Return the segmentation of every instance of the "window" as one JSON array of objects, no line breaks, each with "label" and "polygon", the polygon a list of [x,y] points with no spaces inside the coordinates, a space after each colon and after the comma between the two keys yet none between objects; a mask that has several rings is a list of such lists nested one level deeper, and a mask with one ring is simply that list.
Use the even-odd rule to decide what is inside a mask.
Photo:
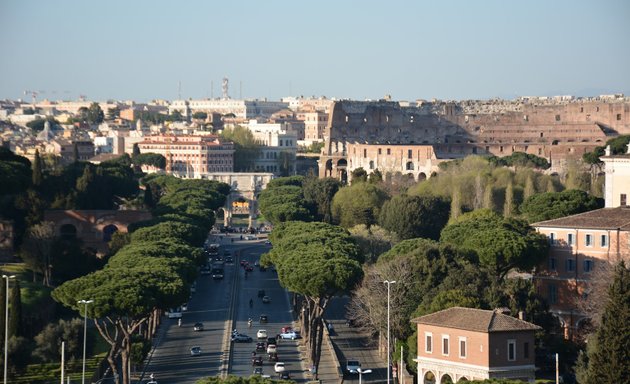
[{"label": "window", "polygon": [[556,259],[554,257],[550,257],[552,258],[549,258],[549,270],[552,271],[556,271]]},{"label": "window", "polygon": [[370,161],[369,164],[369,169],[374,169],[374,161]]},{"label": "window", "polygon": [[387,150],[387,155],[391,155],[391,150],[389,147]]},{"label": "window", "polygon": [[408,157],[407,155],[408,158],[412,158],[412,150],[408,150]]},{"label": "window", "polygon": [[366,158],[367,156],[367,151],[365,148],[363,151],[363,157]]},{"label": "window", "polygon": [[428,353],[432,353],[432,334],[430,333],[425,333],[425,352]]},{"label": "window", "polygon": [[557,288],[555,284],[550,284],[549,287],[549,303],[552,304],[556,304],[557,302]]},{"label": "window", "polygon": [[516,359],[516,340],[508,340],[507,349],[507,353],[508,361],[515,361]]},{"label": "window", "polygon": [[588,246],[592,246],[592,235],[590,234],[586,234],[585,237],[585,245]]},{"label": "window", "polygon": [[575,269],[575,260],[571,258],[570,258],[566,260],[566,271],[569,272],[573,272]]},{"label": "window", "polygon": [[528,357],[529,359],[529,342],[524,342],[523,357],[527,359]]},{"label": "window", "polygon": [[567,235],[567,241],[568,245],[573,245],[574,243],[574,235],[570,233],[570,234]]},{"label": "window", "polygon": [[555,233],[550,233],[549,236],[549,242],[552,246],[553,245],[556,243],[555,237]]},{"label": "window", "polygon": [[442,335],[442,353],[444,356],[448,356],[449,354],[449,336],[447,335]]},{"label": "window", "polygon": [[585,273],[588,273],[592,271],[593,269],[594,261],[592,260],[584,260],[583,263],[583,269]]},{"label": "window", "polygon": [[561,120],[560,115],[555,115],[555,121],[560,121]]},{"label": "window", "polygon": [[466,358],[466,341],[467,341],[465,337],[459,337],[459,357],[462,358]]},{"label": "window", "polygon": [[620,194],[620,206],[626,206],[627,204],[627,195],[625,194]]},{"label": "window", "polygon": [[621,120],[621,114],[617,114],[616,116],[616,120],[619,121]]},{"label": "window", "polygon": [[600,246],[602,247],[606,247],[608,246],[607,235],[601,235],[600,238]]},{"label": "window", "polygon": [[378,154],[381,155],[382,153],[382,152],[381,148],[378,148]]}]

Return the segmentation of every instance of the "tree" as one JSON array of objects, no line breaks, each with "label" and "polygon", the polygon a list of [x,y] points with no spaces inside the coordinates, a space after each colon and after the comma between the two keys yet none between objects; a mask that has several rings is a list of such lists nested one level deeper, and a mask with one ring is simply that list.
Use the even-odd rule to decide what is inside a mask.
[{"label": "tree", "polygon": [[383,181],[383,177],[381,172],[377,169],[376,169],[368,176],[368,180],[370,183],[374,183],[377,184],[382,182]]},{"label": "tree", "polygon": [[300,220],[301,221],[311,221],[313,217],[310,205],[306,201],[303,195],[302,184],[304,178],[287,177],[289,178],[279,178],[274,180],[268,184],[266,189],[262,191],[258,199],[259,208],[264,217],[275,225],[280,222]]},{"label": "tree", "polygon": [[194,119],[206,120],[208,116],[209,115],[205,112],[204,112],[198,111],[200,112],[195,112],[192,116],[193,120]]},{"label": "tree", "polygon": [[36,346],[32,354],[42,362],[47,363],[60,361],[61,356],[60,349],[61,340],[66,341],[65,352],[68,359],[73,358],[80,358],[82,353],[83,325],[82,319],[76,318],[69,320],[60,319],[55,323],[49,323],[34,339]]},{"label": "tree", "polygon": [[91,124],[99,124],[103,122],[104,120],[104,114],[99,104],[95,102],[93,102],[90,106],[87,112],[87,121]]},{"label": "tree", "polygon": [[109,108],[107,112],[107,120],[115,120],[115,119],[120,117],[120,108],[116,106],[116,107]]},{"label": "tree", "polygon": [[155,202],[150,184],[145,187],[143,198],[144,203],[146,207],[150,209],[154,207],[155,206]]},{"label": "tree", "polygon": [[398,238],[396,234],[389,231],[377,225],[373,225],[369,227],[363,224],[360,224],[348,230],[361,250],[362,254],[366,257],[366,262],[373,263],[377,261],[379,256],[392,248],[394,244],[398,242]]},{"label": "tree", "polygon": [[[3,278],[0,282],[0,309],[1,313],[6,313],[6,302],[8,293],[6,289],[6,282]],[[0,316],[0,332],[1,340],[5,340],[5,316]]]},{"label": "tree", "polygon": [[261,150],[259,145],[255,139],[252,132],[248,129],[241,126],[235,126],[233,129],[227,128],[221,133],[221,137],[225,140],[233,142],[235,150],[234,157],[234,168],[235,172],[243,172],[253,170],[254,162],[259,156]]},{"label": "tree", "polygon": [[38,148],[35,153],[34,162],[33,160],[32,167],[32,184],[37,187],[41,185],[43,177],[42,173],[43,171],[43,163],[39,153],[39,152]]},{"label": "tree", "polygon": [[141,154],[138,143],[134,143],[133,146],[132,154],[132,158],[134,161],[135,163],[135,159]]},{"label": "tree", "polygon": [[506,217],[511,217],[514,213],[514,187],[512,182],[510,181],[507,185],[505,192],[505,198],[503,211],[503,215]]},{"label": "tree", "polygon": [[360,224],[364,224],[368,226],[376,224],[382,206],[388,198],[388,195],[380,185],[373,184],[362,182],[356,182],[351,185],[340,189],[335,195],[332,202],[332,212],[333,222],[338,224],[345,228],[350,228]]},{"label": "tree", "polygon": [[630,383],[630,269],[621,261],[616,267],[612,283],[609,289],[608,300],[602,318],[600,327],[594,336],[596,340],[596,348],[588,353],[588,376],[586,384],[597,383]]},{"label": "tree", "polygon": [[54,223],[50,222],[44,222],[33,226],[27,231],[25,240],[22,246],[21,256],[26,264],[33,272],[33,280],[36,281],[37,272],[42,275],[42,281],[45,286],[50,286],[52,281],[52,268],[53,244],[55,237]]},{"label": "tree", "polygon": [[418,237],[434,239],[435,240],[439,239],[440,232],[447,222],[449,217],[449,203],[442,198],[430,196],[410,196],[401,194],[384,203],[380,211],[379,220],[380,226],[389,231],[397,234],[399,238],[403,240]]},{"label": "tree", "polygon": [[8,325],[9,335],[14,336],[23,336],[23,331],[22,327],[23,323],[22,308],[21,296],[20,283],[18,279],[16,279],[14,284],[11,289],[11,293],[9,298],[10,312],[9,322]]},{"label": "tree", "polygon": [[351,181],[354,182],[366,182],[368,177],[367,172],[361,167],[354,169],[351,173]]},{"label": "tree", "polygon": [[588,211],[603,207],[603,200],[595,197],[583,191],[573,189],[560,192],[549,192],[532,195],[524,201],[520,208],[523,215],[529,222],[535,222],[554,219]]},{"label": "tree", "polygon": [[261,265],[275,264],[280,284],[289,291],[304,295],[304,311],[299,311],[301,317],[303,330],[312,363],[318,366],[321,349],[323,326],[322,317],[331,297],[349,292],[361,280],[363,273],[361,266],[363,259],[358,248],[347,231],[339,227],[324,223],[314,222],[293,222],[279,223],[270,235],[270,239],[274,246],[271,251],[261,257]]},{"label": "tree", "polygon": [[329,177],[321,179],[313,175],[304,179],[303,184],[303,194],[306,201],[310,204],[314,205],[317,213],[317,219],[327,223],[332,223],[332,214],[331,212],[332,202],[335,195],[342,186],[341,181]]},{"label": "tree", "polygon": [[525,271],[529,271],[546,257],[548,246],[548,242],[545,236],[538,233],[524,221],[510,218],[503,218],[488,210],[480,210],[462,215],[459,219],[445,227],[441,234],[440,241],[446,243],[464,247],[476,251],[482,265],[492,270],[495,276],[501,279],[513,268]]},{"label": "tree", "polygon": [[120,370],[116,360],[119,355],[121,366],[126,367],[129,361],[132,347],[132,335],[137,332],[140,326],[145,323],[154,309],[165,309],[179,305],[188,298],[189,286],[171,269],[164,265],[159,268],[107,268],[73,280],[67,281],[52,292],[53,299],[78,312],[86,309],[77,302],[77,298],[91,298],[95,302],[87,308],[87,317],[92,318],[99,333],[111,347],[106,358],[113,373],[122,377],[122,384],[130,384],[130,379],[126,369]]}]

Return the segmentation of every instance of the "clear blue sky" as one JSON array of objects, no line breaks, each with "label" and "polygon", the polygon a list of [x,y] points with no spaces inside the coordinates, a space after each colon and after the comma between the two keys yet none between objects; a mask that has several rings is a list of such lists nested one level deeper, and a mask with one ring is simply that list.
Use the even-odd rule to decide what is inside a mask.
[{"label": "clear blue sky", "polygon": [[490,0],[402,1],[388,0],[252,1],[66,0],[0,0],[0,98],[21,98],[24,90],[43,90],[38,99],[75,99],[83,93],[91,100],[119,99],[126,100],[177,99],[180,80],[182,98],[210,98],[212,81],[215,97],[219,96],[221,80],[226,75],[230,81],[230,97],[278,99],[285,96],[321,96],[358,99],[378,99],[389,93],[396,100],[434,99],[484,99],[494,97],[512,98],[521,95],[565,95],[590,96],[605,93],[630,93],[630,0]]}]

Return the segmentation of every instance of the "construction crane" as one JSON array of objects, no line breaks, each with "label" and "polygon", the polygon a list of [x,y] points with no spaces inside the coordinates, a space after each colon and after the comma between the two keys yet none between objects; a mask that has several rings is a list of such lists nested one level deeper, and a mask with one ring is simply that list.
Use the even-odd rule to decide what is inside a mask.
[{"label": "construction crane", "polygon": [[32,98],[32,104],[35,104],[36,102],[37,97],[39,93],[38,91],[25,90],[23,91],[24,95],[28,95],[30,94]]}]

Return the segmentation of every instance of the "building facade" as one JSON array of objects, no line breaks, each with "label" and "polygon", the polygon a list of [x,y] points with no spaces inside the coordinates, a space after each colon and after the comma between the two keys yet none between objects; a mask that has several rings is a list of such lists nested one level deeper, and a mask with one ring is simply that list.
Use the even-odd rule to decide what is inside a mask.
[{"label": "building facade", "polygon": [[457,307],[453,307],[448,309],[414,319],[411,322],[416,324],[418,337],[416,359],[419,384],[438,384],[490,379],[505,379],[520,380],[533,383],[535,378],[535,332],[541,328],[528,322],[495,311]]},{"label": "building facade", "polygon": [[200,178],[210,173],[221,172],[233,172],[233,158],[234,150],[233,143],[223,141],[217,136],[210,135],[206,136],[196,135],[155,135],[146,137],[138,145],[141,153],[155,153],[163,155],[166,159],[166,172],[171,173],[179,177],[190,178]]}]

